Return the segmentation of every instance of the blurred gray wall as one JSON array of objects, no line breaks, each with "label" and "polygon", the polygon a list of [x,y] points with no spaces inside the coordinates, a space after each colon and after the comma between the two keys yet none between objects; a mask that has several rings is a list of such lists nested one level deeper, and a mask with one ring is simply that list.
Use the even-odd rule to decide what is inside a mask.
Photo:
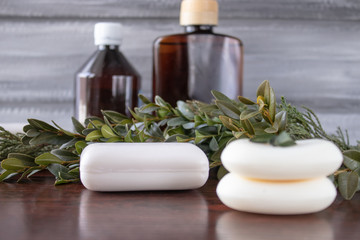
[{"label": "blurred gray wall", "polygon": [[[0,123],[25,122],[27,118],[37,118],[48,121],[54,120],[63,126],[71,128],[70,117],[73,113],[73,82],[74,74],[93,52],[95,48],[93,44],[93,25],[100,21],[117,21],[124,25],[122,51],[143,76],[142,91],[146,96],[151,94],[151,49],[153,40],[158,36],[183,31],[178,22],[180,0],[64,0],[60,1],[42,0],[0,0]],[[245,47],[244,95],[253,99],[257,85],[266,79],[270,80],[278,97],[285,95],[288,101],[298,106],[304,105],[315,110],[328,131],[335,132],[337,125],[349,130],[353,144],[360,136],[360,0],[219,0],[220,10],[220,21],[216,31],[238,37],[243,40]]]}]

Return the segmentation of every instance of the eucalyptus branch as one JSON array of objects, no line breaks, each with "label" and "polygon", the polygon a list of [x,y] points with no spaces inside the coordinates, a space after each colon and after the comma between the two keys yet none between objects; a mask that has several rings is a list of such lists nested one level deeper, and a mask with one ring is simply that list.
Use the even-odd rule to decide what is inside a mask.
[{"label": "eucalyptus branch", "polygon": [[173,107],[157,95],[154,102],[141,95],[139,95],[145,105],[130,110],[132,117],[128,117],[120,113],[112,111],[102,111],[102,117],[88,117],[83,124],[72,118],[75,132],[65,130],[55,123],[51,125],[40,120],[28,119],[29,124],[24,127],[24,133],[15,135],[0,127],[0,152],[2,171],[0,182],[16,175],[20,176],[19,181],[43,169],[49,170],[56,178],[55,184],[61,184],[79,181],[79,160],[81,153],[86,146],[93,142],[187,142],[195,144],[204,151],[208,158],[211,167],[219,167],[218,176],[223,176],[226,172],[221,163],[220,156],[227,144],[236,139],[249,138],[255,142],[267,143],[280,146],[287,146],[295,144],[294,140],[300,139],[321,138],[333,141],[344,153],[344,164],[332,177],[344,198],[349,199],[359,190],[360,156],[359,147],[349,145],[348,135],[339,128],[336,135],[330,135],[325,132],[318,118],[312,110],[305,108],[303,113],[286,102],[285,98],[281,99],[281,104],[277,105],[274,91],[268,81],[264,81],[257,89],[256,102],[241,96],[234,100],[217,91],[212,91],[214,98],[213,103],[204,103],[196,100],[178,101],[177,106]]}]

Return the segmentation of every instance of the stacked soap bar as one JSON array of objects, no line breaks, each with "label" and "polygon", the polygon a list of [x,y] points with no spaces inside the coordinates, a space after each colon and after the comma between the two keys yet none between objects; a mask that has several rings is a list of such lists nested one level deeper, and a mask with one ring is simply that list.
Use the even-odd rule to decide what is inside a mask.
[{"label": "stacked soap bar", "polygon": [[229,207],[237,210],[256,213],[271,214],[302,214],[316,212],[320,211],[328,207],[334,200],[336,196],[336,190],[334,185],[327,177],[339,168],[342,162],[342,152],[331,142],[319,139],[303,140],[297,141],[295,146],[281,147],[251,142],[247,139],[240,139],[229,144],[224,150],[221,157],[223,165],[230,173],[224,176],[219,183],[217,189],[217,193],[221,201]]}]

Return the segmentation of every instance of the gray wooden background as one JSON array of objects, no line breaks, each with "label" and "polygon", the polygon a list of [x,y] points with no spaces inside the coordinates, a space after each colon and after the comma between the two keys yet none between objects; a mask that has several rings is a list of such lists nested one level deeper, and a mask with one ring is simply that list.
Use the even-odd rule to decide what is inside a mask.
[{"label": "gray wooden background", "polygon": [[[70,128],[70,117],[73,113],[73,88],[74,74],[95,49],[93,45],[93,25],[100,21],[117,21],[124,25],[122,51],[142,75],[142,91],[146,96],[151,94],[151,49],[153,40],[158,36],[184,31],[178,24],[179,8],[180,0],[63,0],[59,1],[43,0],[0,0],[0,123],[25,122],[28,117],[43,119],[47,121],[54,120],[63,126]],[[334,132],[338,125],[349,130],[352,143],[360,137],[360,4],[359,0],[220,0],[220,21],[216,31],[238,37],[243,40],[245,47],[244,95],[253,99],[257,87],[263,80],[269,79],[279,98],[282,94],[287,97],[288,101],[298,106],[304,105],[316,110],[327,131]]]}]

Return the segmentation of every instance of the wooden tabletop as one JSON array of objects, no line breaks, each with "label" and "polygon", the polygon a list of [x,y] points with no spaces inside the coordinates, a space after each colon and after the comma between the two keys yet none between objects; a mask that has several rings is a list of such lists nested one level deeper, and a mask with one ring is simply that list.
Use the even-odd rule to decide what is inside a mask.
[{"label": "wooden tabletop", "polygon": [[98,240],[113,239],[158,239],[249,239],[254,240],[258,239],[275,240],[289,239],[293,240],[302,239],[331,240],[336,239],[347,240],[359,239],[360,233],[360,194],[356,195],[352,201],[346,201],[338,197],[331,207],[319,213],[295,216],[279,216],[252,214],[232,210],[223,205],[217,197],[215,192],[217,181],[211,178],[205,186],[198,190],[180,191],[105,193],[93,192],[85,189],[80,183],[58,186],[53,186],[53,177],[32,177],[32,182],[22,183],[0,183],[0,239],[29,239],[33,240],[52,239],[72,240],[81,239],[94,239]]}]

